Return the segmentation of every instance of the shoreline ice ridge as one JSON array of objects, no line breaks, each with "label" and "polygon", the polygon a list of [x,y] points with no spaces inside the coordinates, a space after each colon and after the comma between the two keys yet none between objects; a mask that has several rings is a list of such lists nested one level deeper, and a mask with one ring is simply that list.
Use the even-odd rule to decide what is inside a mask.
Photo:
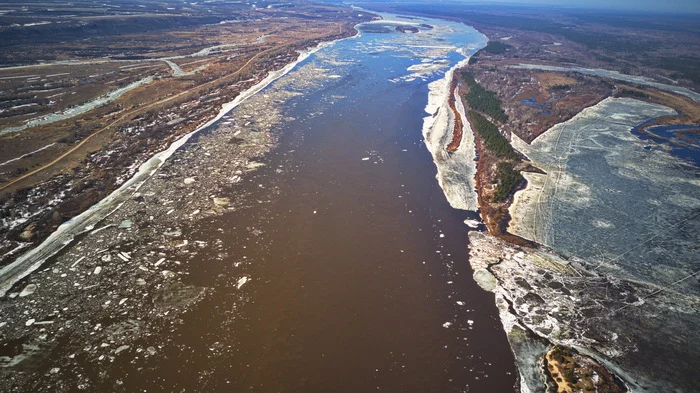
[{"label": "shoreline ice ridge", "polygon": [[[470,57],[465,52],[458,49],[458,53],[466,57],[447,71],[444,77],[429,84],[428,102],[424,111],[430,115],[425,117],[422,132],[426,146],[431,154],[437,169],[436,178],[448,201],[454,209],[476,211],[478,207],[474,177],[476,173],[476,164],[474,160],[476,156],[473,134],[465,113],[461,100],[457,99],[456,104],[459,113],[463,121],[462,138],[460,149],[453,153],[447,153],[446,146],[451,142],[454,125],[454,118],[448,102],[452,93],[450,87],[455,70],[468,64]],[[486,46],[482,42],[481,47]]]}]

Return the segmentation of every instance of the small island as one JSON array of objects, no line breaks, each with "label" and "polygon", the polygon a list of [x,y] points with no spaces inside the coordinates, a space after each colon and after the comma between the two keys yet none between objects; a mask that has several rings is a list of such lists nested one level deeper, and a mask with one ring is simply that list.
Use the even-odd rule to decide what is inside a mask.
[{"label": "small island", "polygon": [[395,29],[396,31],[404,33],[417,33],[420,31],[417,27],[408,25],[397,25]]}]

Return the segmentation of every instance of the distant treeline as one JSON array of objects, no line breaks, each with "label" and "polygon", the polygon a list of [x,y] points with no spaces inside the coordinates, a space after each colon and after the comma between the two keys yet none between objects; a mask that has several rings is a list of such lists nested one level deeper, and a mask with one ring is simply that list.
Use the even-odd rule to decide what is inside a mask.
[{"label": "distant treeline", "polygon": [[482,115],[474,110],[470,110],[469,115],[470,123],[475,130],[483,139],[487,148],[500,158],[516,160],[518,157],[508,140],[499,132],[498,127]]},{"label": "distant treeline", "polygon": [[500,41],[489,41],[486,46],[482,49],[480,50],[493,54],[502,54],[508,51],[512,46],[504,43]]},{"label": "distant treeline", "polygon": [[470,108],[481,112],[487,115],[496,121],[502,123],[507,121],[508,117],[501,106],[501,102],[494,93],[484,88],[476,82],[472,74],[467,71],[462,71],[460,75],[462,79],[469,87],[469,91],[465,96],[465,97],[469,104]]},{"label": "distant treeline", "polygon": [[468,63],[471,65],[476,64],[479,60],[479,55],[484,52],[492,54],[501,54],[505,53],[512,48],[512,46],[499,41],[489,41],[486,46],[475,53],[471,56]]},{"label": "distant treeline", "polygon": [[[539,17],[533,14],[519,16],[490,13],[487,7],[463,6],[451,4],[447,5],[432,4],[428,5],[411,4],[398,6],[397,9],[401,11],[462,19],[476,25],[483,24],[557,35],[592,49],[605,51],[609,54],[629,53],[642,54],[649,53],[655,50],[648,39],[633,39],[628,36],[593,30],[582,26],[591,23],[598,23],[619,28],[636,28],[640,27],[661,33],[667,32],[677,32],[687,34],[697,34],[697,16],[693,15],[628,14],[624,15],[603,12],[591,13],[570,13],[560,10],[547,16]],[[683,78],[700,84],[700,59],[692,56],[649,58],[658,67],[675,72],[674,78]],[[551,20],[558,15],[565,15],[574,23],[564,23]],[[596,53],[601,60],[616,61],[613,57]],[[478,60],[472,57],[472,63]]]},{"label": "distant treeline", "polygon": [[675,72],[670,77],[677,79],[684,78],[696,83],[700,84],[700,58],[689,56],[682,56],[680,57],[663,57],[658,60],[659,67]]},{"label": "distant treeline", "polygon": [[611,34],[606,34],[590,31],[582,31],[575,25],[556,22],[535,17],[493,14],[476,10],[472,7],[462,7],[455,5],[444,6],[432,4],[428,5],[407,5],[398,7],[400,11],[414,12],[442,16],[457,17],[475,23],[480,23],[517,29],[560,35],[574,42],[582,44],[592,48],[631,52],[644,51],[648,49],[643,43],[630,40],[624,37],[617,37]]},{"label": "distant treeline", "polygon": [[550,91],[564,91],[568,90],[572,87],[571,85],[563,84],[557,84],[559,85],[554,85],[550,87],[549,88]]},{"label": "distant treeline", "polygon": [[650,97],[648,94],[640,91],[635,90],[625,89],[624,88],[619,91],[618,95],[621,97],[625,97],[643,99],[649,99]]}]

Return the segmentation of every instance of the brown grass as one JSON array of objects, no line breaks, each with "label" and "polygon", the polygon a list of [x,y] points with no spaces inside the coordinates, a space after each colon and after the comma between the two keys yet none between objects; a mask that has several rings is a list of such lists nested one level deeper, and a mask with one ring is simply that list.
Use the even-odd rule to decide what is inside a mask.
[{"label": "brown grass", "polygon": [[551,72],[541,72],[539,73],[534,73],[532,77],[536,78],[539,83],[544,89],[548,89],[554,86],[563,85],[573,85],[577,83],[575,79],[565,76],[559,73]]}]

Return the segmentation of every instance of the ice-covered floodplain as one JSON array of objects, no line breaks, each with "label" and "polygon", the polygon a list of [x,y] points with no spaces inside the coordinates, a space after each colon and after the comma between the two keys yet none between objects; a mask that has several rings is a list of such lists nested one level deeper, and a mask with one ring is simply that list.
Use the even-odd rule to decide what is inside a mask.
[{"label": "ice-covered floodplain", "polygon": [[700,172],[692,163],[670,155],[661,146],[640,140],[630,132],[634,126],[650,118],[676,114],[671,108],[630,99],[615,99],[611,98],[585,110],[567,122],[555,126],[529,145],[514,136],[513,145],[528,156],[546,175],[527,173],[528,187],[516,195],[516,199],[510,210],[512,218],[509,229],[513,233],[544,244],[566,255],[582,258],[588,267],[617,276],[696,292],[700,292],[694,280],[681,281],[698,270],[697,256],[700,251],[698,235],[700,231]]},{"label": "ice-covered floodplain", "polygon": [[560,72],[567,72],[572,71],[588,75],[603,77],[619,80],[632,83],[636,83],[667,91],[688,97],[692,99],[696,102],[700,102],[700,94],[686,88],[656,82],[646,77],[623,74],[616,71],[601,69],[595,69],[579,67],[568,67],[533,64],[526,64],[522,63],[518,65],[511,66],[512,68],[531,69]]}]

